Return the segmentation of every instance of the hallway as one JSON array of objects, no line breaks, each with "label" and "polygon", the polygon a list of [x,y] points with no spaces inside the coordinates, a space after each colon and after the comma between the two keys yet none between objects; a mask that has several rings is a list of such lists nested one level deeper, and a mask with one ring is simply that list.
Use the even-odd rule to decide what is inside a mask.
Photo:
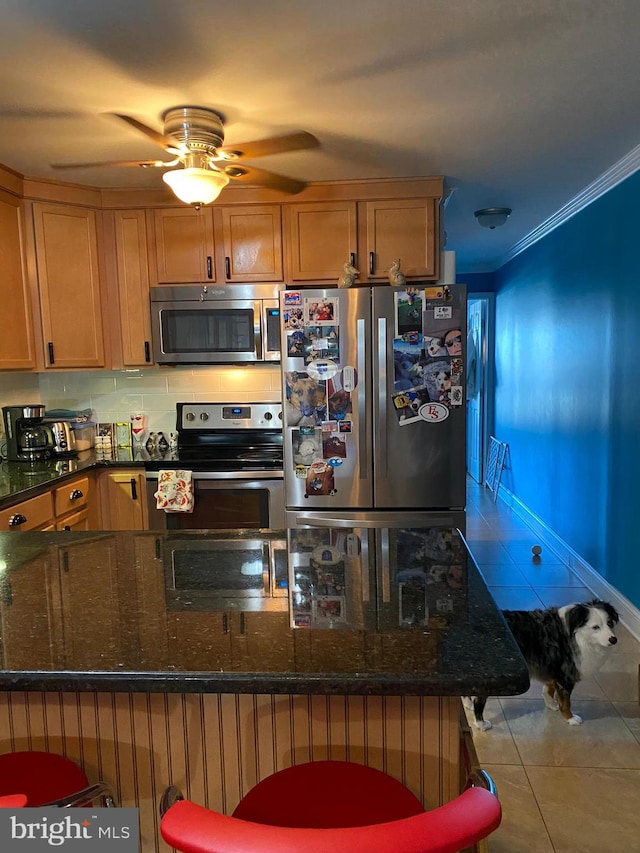
[{"label": "hallway", "polygon": [[[494,777],[503,807],[503,823],[490,840],[490,853],[631,853],[640,849],[640,715],[638,675],[640,644],[621,624],[617,631],[619,642],[597,677],[579,683],[573,694],[573,709],[584,718],[583,726],[569,726],[558,714],[545,709],[538,681],[522,696],[489,699],[484,716],[493,723],[493,729],[485,733],[472,729],[479,762]],[[494,504],[492,492],[467,478],[467,541],[497,603],[504,609],[532,609],[588,600],[593,596],[576,575],[544,546],[540,558],[534,559],[530,547],[536,543],[529,528],[500,499]]]}]

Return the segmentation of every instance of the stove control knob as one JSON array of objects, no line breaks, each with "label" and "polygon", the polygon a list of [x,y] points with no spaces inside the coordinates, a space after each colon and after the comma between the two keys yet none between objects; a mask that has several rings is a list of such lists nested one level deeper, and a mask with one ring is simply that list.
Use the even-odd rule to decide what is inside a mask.
[{"label": "stove control knob", "polygon": [[264,415],[264,419],[267,421],[268,421],[272,420],[273,416],[271,412],[267,411]]},{"label": "stove control knob", "polygon": [[195,420],[195,415],[193,412],[189,411],[185,413],[185,417],[187,421],[191,421]]},{"label": "stove control knob", "polygon": [[283,417],[282,412],[281,410],[278,414],[278,419],[281,420],[282,420]]},{"label": "stove control knob", "polygon": [[200,415],[200,419],[203,421],[207,421],[209,418],[209,417],[208,413],[204,412],[203,411]]}]

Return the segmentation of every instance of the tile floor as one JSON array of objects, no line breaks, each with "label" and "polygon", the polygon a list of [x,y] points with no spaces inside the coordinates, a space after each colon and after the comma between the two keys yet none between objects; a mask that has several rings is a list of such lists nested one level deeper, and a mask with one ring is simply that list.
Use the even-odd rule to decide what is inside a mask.
[{"label": "tile floor", "polygon": [[[584,718],[583,726],[569,726],[558,714],[546,709],[541,698],[541,685],[536,681],[523,696],[489,699],[484,716],[494,724],[489,732],[472,731],[479,762],[494,777],[503,807],[503,825],[490,837],[490,853],[632,853],[640,850],[640,707],[638,699],[638,665],[640,661],[640,643],[622,626],[618,626],[618,644],[602,670],[592,679],[579,683],[573,693],[573,708]],[[468,479],[467,538],[475,558],[498,605],[509,610],[562,605],[593,597],[577,576],[544,546],[540,558],[534,560],[530,547],[536,543],[533,532],[500,499],[494,504],[492,492]]]}]

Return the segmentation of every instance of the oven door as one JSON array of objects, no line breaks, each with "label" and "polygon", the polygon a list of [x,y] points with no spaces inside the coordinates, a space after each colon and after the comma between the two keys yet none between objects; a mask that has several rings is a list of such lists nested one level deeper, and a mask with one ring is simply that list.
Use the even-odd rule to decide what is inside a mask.
[{"label": "oven door", "polygon": [[211,539],[205,536],[191,537],[181,535],[179,539],[166,537],[162,544],[167,606],[171,610],[210,610],[214,609],[245,610],[288,610],[288,568],[286,542],[267,538]]},{"label": "oven door", "polygon": [[178,529],[204,530],[211,529],[283,529],[285,512],[283,476],[281,472],[247,472],[219,473],[193,472],[194,508],[193,513],[170,513],[157,509],[155,494],[157,490],[158,472],[147,472],[147,494],[149,525],[151,530]]}]

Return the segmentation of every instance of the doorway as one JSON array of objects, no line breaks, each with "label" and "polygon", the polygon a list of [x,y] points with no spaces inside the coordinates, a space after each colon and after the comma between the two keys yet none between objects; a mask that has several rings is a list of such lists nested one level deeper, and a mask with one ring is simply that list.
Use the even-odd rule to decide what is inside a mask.
[{"label": "doorway", "polygon": [[494,334],[494,311],[495,299],[493,293],[474,293],[467,296],[467,421],[466,439],[467,473],[479,484],[484,484],[489,440],[493,430],[493,372]]}]

